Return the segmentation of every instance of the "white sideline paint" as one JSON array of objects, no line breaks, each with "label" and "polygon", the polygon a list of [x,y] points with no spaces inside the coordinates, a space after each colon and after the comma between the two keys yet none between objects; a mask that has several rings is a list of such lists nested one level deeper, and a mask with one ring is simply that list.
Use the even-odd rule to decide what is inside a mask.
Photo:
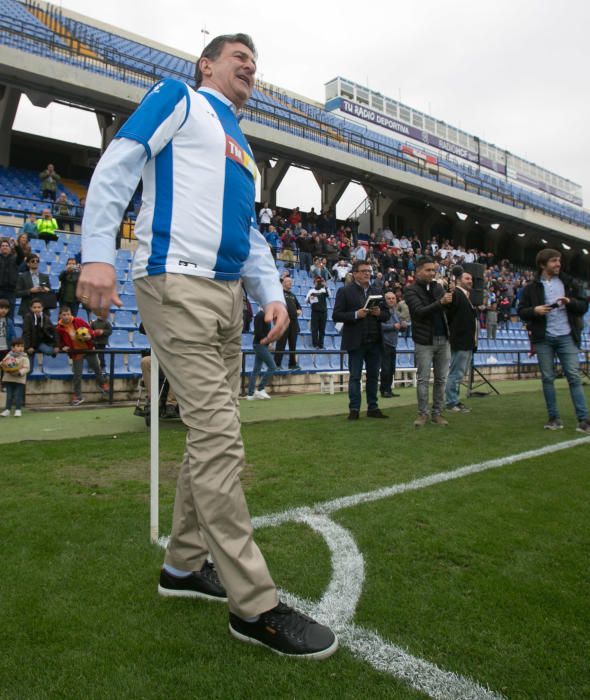
[{"label": "white sideline paint", "polygon": [[[410,686],[436,700],[501,700],[503,696],[483,687],[471,679],[440,669],[436,665],[413,656],[404,649],[385,640],[374,632],[355,626],[352,621],[362,591],[364,580],[364,560],[352,536],[346,529],[332,521],[328,515],[339,510],[424,488],[481,472],[590,443],[590,437],[575,439],[496,459],[474,464],[368,492],[323,502],[310,507],[295,508],[279,513],[253,518],[254,528],[273,527],[289,522],[298,522],[308,526],[323,537],[330,550],[333,575],[328,587],[318,603],[303,599],[281,590],[282,599],[325,624],[329,624],[338,636],[340,643],[349,648],[353,655],[365,661],[377,670],[398,678]],[[161,537],[156,541],[165,548],[169,538]]]}]

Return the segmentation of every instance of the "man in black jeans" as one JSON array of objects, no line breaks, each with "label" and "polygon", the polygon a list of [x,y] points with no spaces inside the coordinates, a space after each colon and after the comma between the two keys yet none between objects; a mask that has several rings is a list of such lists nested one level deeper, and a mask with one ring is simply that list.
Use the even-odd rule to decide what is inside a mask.
[{"label": "man in black jeans", "polygon": [[378,295],[370,285],[371,265],[363,261],[355,261],[352,268],[353,282],[342,287],[337,292],[333,313],[333,321],[343,324],[342,333],[341,350],[348,350],[349,366],[349,411],[348,420],[358,420],[361,402],[361,380],[364,364],[366,371],[367,418],[388,418],[378,407],[378,381],[381,352],[381,321],[386,319],[385,312],[377,305],[370,309],[365,307],[369,297]]},{"label": "man in black jeans", "polygon": [[314,287],[308,291],[305,301],[311,305],[311,325],[312,345],[314,348],[323,349],[324,345],[324,340],[327,318],[327,300],[330,296],[330,292],[321,276],[317,276],[314,283]]},{"label": "man in black jeans", "polygon": [[274,358],[278,369],[281,369],[282,358],[288,341],[289,347],[289,360],[288,369],[295,371],[301,369],[297,362],[296,353],[297,337],[300,331],[298,319],[302,312],[300,304],[296,297],[291,291],[293,284],[293,279],[288,276],[284,276],[282,280],[284,295],[290,323],[286,331],[276,342],[276,349]]}]

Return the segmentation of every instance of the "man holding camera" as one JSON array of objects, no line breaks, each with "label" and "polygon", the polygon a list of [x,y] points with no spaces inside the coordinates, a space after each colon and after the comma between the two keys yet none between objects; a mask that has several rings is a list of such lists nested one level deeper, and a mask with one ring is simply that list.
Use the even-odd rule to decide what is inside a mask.
[{"label": "man holding camera", "polygon": [[578,356],[584,315],[588,308],[588,302],[579,287],[561,274],[561,253],[553,249],[543,249],[536,255],[537,276],[525,287],[518,306],[518,312],[531,334],[531,341],[537,352],[544,396],[548,412],[548,421],[544,424],[544,429],[555,430],[563,428],[558,409],[554,384],[555,376],[554,361],[557,356],[568,382],[572,401],[578,422],[577,431],[590,434],[590,423],[580,373]]}]

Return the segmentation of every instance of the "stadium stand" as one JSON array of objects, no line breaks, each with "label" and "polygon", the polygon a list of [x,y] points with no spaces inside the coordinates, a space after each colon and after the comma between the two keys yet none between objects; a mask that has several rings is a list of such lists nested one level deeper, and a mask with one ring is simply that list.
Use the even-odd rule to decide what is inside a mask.
[{"label": "stadium stand", "polygon": [[[412,145],[335,115],[317,105],[291,96],[277,88],[259,83],[244,111],[245,118],[300,137],[360,156],[371,161],[416,174],[520,209],[529,208],[585,228],[590,228],[590,213],[580,208],[527,189],[512,182],[482,171],[466,163],[439,156],[435,166],[415,154]],[[1,0],[0,42],[18,49],[64,62],[145,88],[158,79],[172,77],[194,84],[194,64],[186,59],[74,19],[65,14],[56,5],[39,6],[29,1]]]}]

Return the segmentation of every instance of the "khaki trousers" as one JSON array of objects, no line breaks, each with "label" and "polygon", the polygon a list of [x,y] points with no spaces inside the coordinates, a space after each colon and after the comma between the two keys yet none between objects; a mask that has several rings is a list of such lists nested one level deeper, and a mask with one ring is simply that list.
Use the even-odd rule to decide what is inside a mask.
[{"label": "khaki trousers", "polygon": [[243,617],[254,616],[277,606],[278,595],[264,559],[253,539],[251,520],[239,478],[245,459],[240,430],[238,400],[241,363],[242,293],[240,282],[227,282],[176,274],[164,274],[136,280],[136,295],[138,306],[147,334],[178,401],[181,417],[188,430],[184,457],[178,478],[171,536],[164,562],[174,567],[189,571],[199,571],[209,552],[227,591],[230,610]]}]

